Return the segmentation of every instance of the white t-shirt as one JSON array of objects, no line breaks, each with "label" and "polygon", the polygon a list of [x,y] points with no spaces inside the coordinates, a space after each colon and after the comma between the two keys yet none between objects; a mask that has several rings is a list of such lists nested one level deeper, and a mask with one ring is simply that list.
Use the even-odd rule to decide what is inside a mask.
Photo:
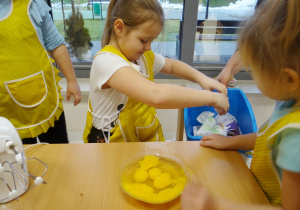
[{"label": "white t-shirt", "polygon": [[[121,57],[112,53],[108,52],[99,52],[94,59],[92,64],[90,76],[90,91],[89,96],[92,107],[93,112],[93,119],[92,123],[95,128],[108,131],[114,125],[112,125],[118,117],[120,112],[124,107],[126,103],[127,99],[126,95],[112,88],[106,89],[100,89],[110,78],[116,71],[123,67],[127,66],[131,67],[129,63]],[[155,57],[153,68],[153,75],[159,73],[165,64],[165,59],[162,55],[154,53]],[[138,65],[131,63],[132,67],[137,71],[143,75],[147,77],[145,67],[142,56],[141,58],[137,61]]]}]

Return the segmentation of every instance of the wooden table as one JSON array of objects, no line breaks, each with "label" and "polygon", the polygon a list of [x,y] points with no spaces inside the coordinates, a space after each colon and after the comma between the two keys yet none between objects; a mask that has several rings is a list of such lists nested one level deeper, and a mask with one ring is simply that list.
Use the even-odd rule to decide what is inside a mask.
[{"label": "wooden table", "polygon": [[[234,151],[220,151],[208,148],[200,147],[198,142],[176,141],[174,142],[136,143],[85,144],[47,145],[39,145],[30,147],[25,150],[27,157],[36,157],[45,162],[48,166],[48,170],[44,177],[47,184],[36,186],[31,190],[19,197],[19,202],[15,200],[5,204],[0,205],[0,209],[39,209],[43,210],[48,209],[63,209],[61,210],[73,209],[87,210],[94,209],[100,210],[139,209],[180,209],[180,197],[168,203],[162,204],[148,204],[134,199],[124,193],[120,187],[118,180],[118,169],[120,162],[130,156],[149,148],[159,149],[176,153],[184,158],[188,166],[193,172],[193,179],[198,180],[215,195],[234,201],[245,203],[268,204],[268,201],[238,152]],[[42,166],[38,164],[28,161],[29,172],[35,175]]]}]

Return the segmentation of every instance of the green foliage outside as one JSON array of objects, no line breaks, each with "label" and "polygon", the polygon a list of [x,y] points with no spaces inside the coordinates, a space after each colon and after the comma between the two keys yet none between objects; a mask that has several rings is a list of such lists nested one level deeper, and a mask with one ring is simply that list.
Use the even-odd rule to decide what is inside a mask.
[{"label": "green foliage outside", "polygon": [[[96,41],[100,40],[101,37],[104,29],[105,24],[105,20],[97,19],[93,20],[91,19],[88,19],[84,20],[84,27],[88,29],[89,34],[91,42],[92,41]],[[176,37],[179,33],[179,20],[166,20],[165,22],[165,26],[164,30],[161,34],[157,39],[157,41],[172,42],[176,41]],[[65,37],[66,36],[64,30],[63,26],[63,22],[61,19],[60,21],[56,20],[55,23],[56,27],[60,33],[61,34]]]},{"label": "green foliage outside", "polygon": [[69,17],[65,20],[66,25],[65,38],[66,42],[70,44],[69,48],[70,52],[76,56],[79,60],[82,60],[85,53],[87,53],[92,46],[91,39],[89,32],[89,31],[85,26],[85,22],[82,15],[79,10],[79,8],[76,9],[76,10],[71,13]]},{"label": "green foliage outside", "polygon": [[[83,23],[83,19],[81,23],[85,30],[81,32],[89,34],[88,38],[87,38],[86,42],[95,41],[99,41],[101,38],[105,24],[105,20],[97,19],[85,19]],[[179,20],[165,20],[165,27],[163,32],[159,36],[156,41],[171,42],[175,42],[179,33]],[[212,7],[228,6],[230,3],[234,3],[238,0],[210,0],[209,6]],[[63,21],[59,20],[54,20],[55,24],[59,32],[65,37],[67,37],[64,30],[63,25]],[[84,4],[88,2],[87,0],[73,0],[75,5]],[[64,0],[64,9],[72,9],[66,5],[71,5],[71,0]],[[169,3],[183,4],[183,0],[168,0]],[[199,0],[199,4],[206,5],[206,0]],[[62,0],[52,0],[51,3],[60,3]],[[87,10],[87,7],[82,7],[81,5],[80,10]],[[102,7],[103,10],[107,10],[107,4]],[[167,2],[167,0],[160,0],[163,2]],[[70,31],[70,35],[72,35],[73,31]]]},{"label": "green foliage outside", "polygon": [[[209,7],[216,7],[229,6],[230,3],[235,3],[238,1],[236,0],[209,0]],[[201,1],[202,1],[202,5],[205,6],[206,6],[207,2],[207,0],[202,0],[204,1],[200,0],[199,2],[201,5]]]},{"label": "green foliage outside", "polygon": [[[237,0],[209,0],[209,6],[212,7],[228,6],[231,3],[236,3]],[[169,2],[171,4],[183,4],[183,0],[161,0],[161,2]],[[74,3],[77,4],[83,4],[88,3],[88,0],[74,0]],[[199,0],[199,4],[203,4],[201,5],[206,6],[207,0]],[[71,0],[63,0],[64,4],[71,4]],[[51,0],[52,3],[59,3],[62,1],[60,0]]]},{"label": "green foliage outside", "polygon": [[[209,0],[209,5],[210,7],[214,7],[229,6],[230,3],[234,3],[238,0]],[[183,0],[161,0],[161,2],[165,2],[169,1],[167,2],[177,4],[182,4],[183,2]],[[206,6],[207,0],[199,0],[199,4],[205,6]]]}]

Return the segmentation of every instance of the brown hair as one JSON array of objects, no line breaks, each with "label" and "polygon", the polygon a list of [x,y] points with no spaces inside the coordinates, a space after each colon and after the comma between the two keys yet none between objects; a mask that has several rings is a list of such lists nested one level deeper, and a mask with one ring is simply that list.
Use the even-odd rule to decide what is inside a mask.
[{"label": "brown hair", "polygon": [[160,4],[157,0],[111,0],[108,9],[106,23],[103,34],[101,42],[102,48],[109,43],[110,37],[114,32],[113,28],[114,22],[118,19],[122,19],[125,24],[130,28],[133,28],[139,25],[148,21],[159,22],[163,27],[164,23],[164,15],[163,10]]},{"label": "brown hair", "polygon": [[241,54],[241,57],[244,63],[247,68],[251,67],[251,70],[261,74],[273,75],[278,76],[283,68],[287,67],[296,70],[300,75],[300,12],[300,0],[265,0],[265,1],[252,17],[245,23],[240,33],[238,43],[238,48]]}]

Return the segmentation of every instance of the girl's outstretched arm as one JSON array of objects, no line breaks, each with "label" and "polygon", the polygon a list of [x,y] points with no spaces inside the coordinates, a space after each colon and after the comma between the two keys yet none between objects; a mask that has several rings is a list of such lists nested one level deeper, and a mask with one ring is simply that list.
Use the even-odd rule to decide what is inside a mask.
[{"label": "girl's outstretched arm", "polygon": [[246,134],[229,137],[216,134],[208,135],[209,136],[204,136],[200,142],[200,145],[205,147],[209,147],[217,149],[229,149],[234,150],[238,149],[245,150],[253,150],[255,145],[256,137],[256,133],[249,133],[251,134]]},{"label": "girl's outstretched arm", "polygon": [[205,209],[214,210],[241,210],[239,209],[247,210],[251,210],[255,209],[260,210],[279,210],[283,208],[279,207],[276,207],[268,205],[253,205],[241,204],[230,202],[226,200],[220,199],[214,197],[203,187],[194,183],[192,183],[192,184],[186,187],[185,188],[183,193],[181,196],[181,204],[182,210],[207,210]]},{"label": "girl's outstretched arm", "polygon": [[269,210],[273,210],[271,209],[277,210],[282,209],[289,210],[300,209],[300,173],[296,173],[284,170],[283,169],[282,182],[282,207],[269,206],[263,205],[250,205],[233,203],[223,199],[218,199],[212,196],[205,188],[198,184],[194,183],[186,187],[181,197],[181,204],[182,210],[206,209],[215,210],[220,210],[224,209],[225,210],[229,209],[233,210],[237,210],[241,209],[246,210],[250,209]]},{"label": "girl's outstretched arm", "polygon": [[130,67],[122,67],[113,74],[110,78],[105,85],[113,88],[126,95],[151,106],[162,109],[175,109],[189,107],[202,106],[206,105],[215,107],[219,112],[221,114],[225,114],[229,108],[229,104],[227,96],[224,94],[216,92],[212,92],[207,90],[199,90],[183,87],[178,85],[164,84],[159,84],[148,80],[141,75]]},{"label": "girl's outstretched arm", "polygon": [[162,73],[174,76],[180,78],[188,80],[199,84],[203,89],[207,90],[211,90],[215,89],[221,93],[227,95],[227,90],[226,86],[220,83],[216,80],[209,77],[185,63],[180,61],[166,58],[165,61],[165,65],[161,71],[161,73]]}]

